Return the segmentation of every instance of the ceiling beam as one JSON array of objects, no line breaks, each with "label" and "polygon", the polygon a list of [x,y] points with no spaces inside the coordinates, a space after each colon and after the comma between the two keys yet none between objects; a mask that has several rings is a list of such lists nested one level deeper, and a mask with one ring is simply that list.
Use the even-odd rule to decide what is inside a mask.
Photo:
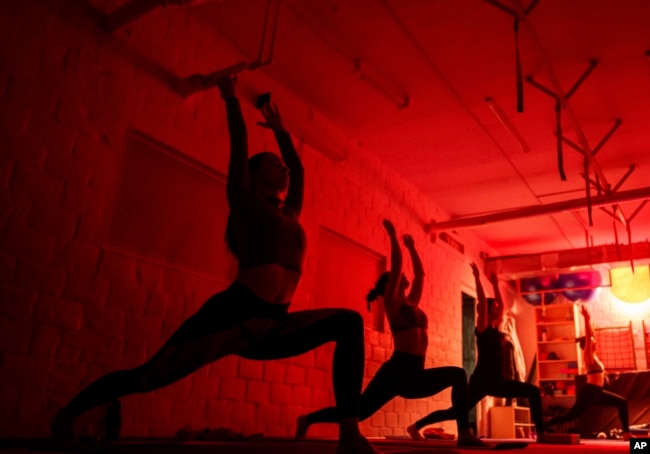
[{"label": "ceiling beam", "polygon": [[[425,225],[425,231],[428,233],[436,231],[455,230],[467,228],[479,227],[491,223],[513,220],[543,215],[548,215],[581,209],[587,206],[587,198],[580,198],[549,204],[523,207],[481,215],[459,218],[441,222],[431,222]],[[600,195],[591,197],[590,203],[593,207],[629,202],[645,200],[650,198],[650,187],[645,187],[626,191]]]},{"label": "ceiling beam", "polygon": [[607,266],[611,268],[626,266],[632,261],[639,265],[648,264],[650,260],[650,242],[639,242],[623,246],[614,244],[540,253],[486,258],[484,272],[488,275],[493,272],[503,279],[516,279],[524,277],[530,277],[550,274],[564,270],[589,269],[594,266]]}]

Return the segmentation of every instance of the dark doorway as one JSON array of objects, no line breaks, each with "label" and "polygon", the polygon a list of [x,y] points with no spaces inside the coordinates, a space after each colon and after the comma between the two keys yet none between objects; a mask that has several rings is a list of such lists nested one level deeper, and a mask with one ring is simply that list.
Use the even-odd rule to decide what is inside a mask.
[{"label": "dark doorway", "polygon": [[[462,355],[463,367],[469,377],[473,371],[476,363],[475,338],[474,334],[475,324],[475,298],[463,292],[462,293]],[[476,418],[476,410],[475,407],[470,410],[469,416],[470,420],[470,425],[476,434],[477,423]]]}]

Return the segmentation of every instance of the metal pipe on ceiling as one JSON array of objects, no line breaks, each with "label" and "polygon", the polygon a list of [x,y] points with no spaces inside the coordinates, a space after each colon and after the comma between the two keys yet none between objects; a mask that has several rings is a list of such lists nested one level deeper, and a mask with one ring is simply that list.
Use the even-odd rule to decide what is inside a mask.
[{"label": "metal pipe on ceiling", "polygon": [[526,142],[502,109],[499,106],[491,97],[487,97],[485,101],[490,109],[494,114],[503,126],[510,134],[519,145],[524,153],[530,152],[530,148]]},{"label": "metal pipe on ceiling", "polygon": [[[425,225],[425,231],[428,233],[436,231],[455,230],[466,228],[479,227],[491,223],[520,219],[537,216],[555,214],[583,208],[588,205],[586,198],[581,198],[543,205],[539,205],[524,207],[487,214],[467,217],[440,222],[432,222]],[[605,194],[591,197],[590,202],[592,206],[602,206],[620,203],[639,201],[643,201],[650,198],[650,187],[645,187],[621,192]]]},{"label": "metal pipe on ceiling", "polygon": [[634,260],[637,265],[650,264],[650,241],[633,243],[621,251],[620,244],[613,244],[556,251],[520,255],[488,257],[485,261],[485,270],[486,274],[494,272],[502,279],[515,279],[546,274],[553,270],[567,270],[579,267],[588,267],[592,270],[594,266],[605,265],[612,267],[625,262]]},{"label": "metal pipe on ceiling", "polygon": [[366,82],[376,91],[387,99],[399,109],[407,108],[410,104],[410,96],[402,86],[388,77],[380,68],[370,64],[361,56],[362,52],[354,48],[347,42],[334,30],[323,22],[323,18],[313,11],[308,2],[301,0],[285,0],[284,4],[298,20],[308,27],[310,31],[332,50],[353,64],[354,73],[358,79]]}]

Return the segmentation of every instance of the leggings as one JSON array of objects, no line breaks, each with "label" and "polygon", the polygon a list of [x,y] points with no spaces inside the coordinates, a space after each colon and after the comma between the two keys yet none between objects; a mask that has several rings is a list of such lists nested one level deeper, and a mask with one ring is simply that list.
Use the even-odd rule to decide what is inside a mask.
[{"label": "leggings", "polygon": [[112,372],[98,379],[83,390],[66,406],[66,410],[74,417],[94,407],[131,394],[150,392],[171,384],[185,377],[204,366],[232,353],[248,359],[265,360],[286,358],[299,355],[331,341],[336,343],[333,358],[333,385],[336,402],[342,417],[357,417],[363,377],[364,359],[364,338],[363,319],[358,312],[345,309],[320,309],[288,313],[288,305],[271,304],[262,300],[242,284],[235,282],[228,289],[211,297],[196,313],[183,323],[167,342],[149,361],[135,368]]},{"label": "leggings", "polygon": [[553,418],[545,424],[551,426],[568,422],[573,420],[584,414],[592,405],[599,405],[617,408],[623,431],[629,431],[629,421],[627,401],[624,397],[605,390],[601,387],[596,385],[587,383],[578,390],[575,403],[567,413]]},{"label": "leggings", "polygon": [[[540,434],[544,432],[544,427],[541,396],[540,389],[534,385],[513,380],[497,379],[487,379],[483,377],[479,377],[474,374],[470,377],[469,386],[469,391],[468,408],[471,409],[482,399],[487,396],[493,396],[505,398],[527,398],[530,403],[531,415],[537,430]],[[456,418],[456,410],[452,407],[447,409],[433,412],[416,422],[415,425],[419,429],[431,424]]]},{"label": "leggings", "polygon": [[[457,414],[456,418],[459,430],[466,430],[469,426],[467,399],[467,380],[465,371],[459,367],[444,367],[424,369],[424,356],[395,351],[389,360],[382,365],[365,389],[360,399],[359,421],[362,421],[370,417],[389,401],[398,396],[408,399],[418,399],[433,396],[448,387],[452,386],[452,404]],[[334,407],[328,407],[306,415],[308,424],[323,422],[338,422],[342,416],[340,408]]]}]

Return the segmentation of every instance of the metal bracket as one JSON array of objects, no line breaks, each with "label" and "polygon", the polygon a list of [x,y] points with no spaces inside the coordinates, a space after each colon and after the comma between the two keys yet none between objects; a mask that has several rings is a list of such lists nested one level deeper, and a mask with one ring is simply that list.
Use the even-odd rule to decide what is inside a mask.
[{"label": "metal bracket", "polygon": [[514,18],[515,50],[516,72],[517,107],[517,112],[521,113],[524,109],[523,78],[520,52],[519,47],[519,23],[524,20],[527,15],[534,9],[539,2],[539,0],[534,0],[524,9],[518,11],[510,7],[503,4],[497,0],[485,0],[486,2],[510,15]]},{"label": "metal bracket", "polygon": [[105,15],[101,20],[102,27],[108,32],[112,32],[117,30],[156,10],[173,7],[183,7],[206,3],[210,2],[215,0],[131,0],[121,5],[112,12]]},{"label": "metal bracket", "polygon": [[[274,53],[276,33],[280,7],[279,0],[268,0],[266,9],[265,18],[259,52],[256,60],[252,62],[244,61],[208,74],[196,74],[186,77],[176,77],[170,82],[171,88],[183,97],[214,87],[219,79],[224,76],[237,74],[246,70],[252,71],[260,67],[270,64]],[[107,32],[113,32],[156,10],[173,7],[185,7],[214,2],[216,0],[131,0],[99,20],[102,26]]]},{"label": "metal bracket", "polygon": [[[189,96],[197,92],[213,88],[221,77],[229,75],[235,75],[246,70],[251,71],[271,63],[273,58],[279,13],[279,0],[268,0],[267,5],[259,52],[256,60],[252,62],[243,61],[229,67],[221,69],[206,75],[202,74],[196,74],[182,78],[177,78],[174,84],[174,90],[183,97]],[[271,41],[270,42],[267,50],[267,41]],[[275,2],[275,8],[272,7]]]},{"label": "metal bracket", "polygon": [[[532,85],[542,92],[553,98],[555,102],[556,128],[555,134],[557,138],[556,146],[557,150],[558,169],[562,182],[567,180],[564,168],[564,164],[562,143],[564,139],[562,128],[561,116],[562,108],[562,97],[557,93],[538,82],[530,75],[526,77],[526,82]],[[565,95],[565,101],[568,101],[571,97],[599,64],[598,60],[591,58],[589,66],[577,80]],[[589,154],[575,144],[575,148],[579,150],[585,157]],[[603,140],[606,141],[614,132],[610,130],[610,134]],[[595,151],[592,151],[591,156],[591,160],[595,154]],[[590,217],[590,226],[591,224],[591,215]]]}]

